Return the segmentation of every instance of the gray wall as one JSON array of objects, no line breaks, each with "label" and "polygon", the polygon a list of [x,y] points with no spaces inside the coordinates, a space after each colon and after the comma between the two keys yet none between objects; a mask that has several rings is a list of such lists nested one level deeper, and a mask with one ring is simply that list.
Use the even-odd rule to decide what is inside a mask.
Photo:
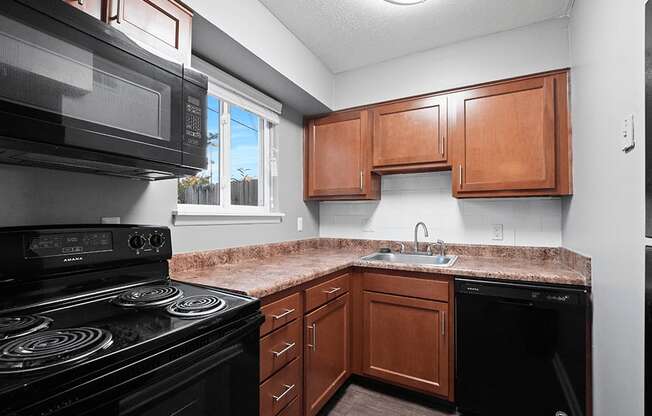
[{"label": "gray wall", "polygon": [[[318,233],[318,207],[316,203],[304,204],[302,190],[302,154],[303,148],[302,115],[285,106],[279,128],[279,208],[286,216],[281,224],[198,226],[174,227],[172,223],[172,212],[176,207],[176,180],[150,183],[125,179],[34,168],[0,165],[0,226],[67,223],[98,223],[101,217],[120,216],[123,223],[155,224],[171,226],[174,252],[179,252],[317,237]],[[297,216],[303,216],[303,232],[296,232]]]},{"label": "gray wall", "polygon": [[336,74],[333,89],[333,108],[337,109],[420,94],[433,92],[550,70],[569,67],[568,18],[559,18],[511,30],[485,36],[401,57],[376,64]]},{"label": "gray wall", "polygon": [[[562,242],[564,246],[592,257],[593,274],[594,330],[593,355],[595,416],[625,415],[643,416],[644,292],[644,147],[645,141],[644,108],[644,2],[640,0],[615,1],[607,0],[576,0],[570,22],[570,37],[572,68],[571,80],[574,174],[574,195],[563,204]],[[622,122],[627,114],[634,114],[636,135],[638,139],[637,148],[627,155],[620,150]]]}]

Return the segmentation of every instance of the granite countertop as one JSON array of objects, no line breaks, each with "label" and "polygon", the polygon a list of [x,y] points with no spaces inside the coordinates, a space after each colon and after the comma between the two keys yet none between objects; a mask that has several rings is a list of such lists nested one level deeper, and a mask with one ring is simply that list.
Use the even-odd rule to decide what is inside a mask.
[{"label": "granite countertop", "polygon": [[444,268],[434,266],[359,260],[371,251],[354,248],[328,248],[326,249],[308,249],[287,254],[280,254],[264,258],[245,260],[230,264],[221,264],[201,269],[172,272],[173,279],[190,283],[195,283],[234,291],[256,297],[262,298],[299,285],[340,270],[353,266],[381,269],[433,273],[493,280],[505,280],[567,285],[590,286],[591,279],[561,263],[544,259],[501,257],[460,256],[452,267]]}]

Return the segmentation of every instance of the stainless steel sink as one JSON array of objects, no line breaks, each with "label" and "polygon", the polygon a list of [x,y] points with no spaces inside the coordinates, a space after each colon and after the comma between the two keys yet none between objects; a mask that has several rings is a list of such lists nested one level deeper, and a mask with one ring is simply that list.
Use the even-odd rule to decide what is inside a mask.
[{"label": "stainless steel sink", "polygon": [[366,261],[375,261],[410,264],[421,264],[430,265],[438,267],[451,267],[456,261],[458,257],[454,255],[446,255],[442,256],[438,255],[416,254],[399,253],[374,253],[370,255],[362,257],[361,260]]}]

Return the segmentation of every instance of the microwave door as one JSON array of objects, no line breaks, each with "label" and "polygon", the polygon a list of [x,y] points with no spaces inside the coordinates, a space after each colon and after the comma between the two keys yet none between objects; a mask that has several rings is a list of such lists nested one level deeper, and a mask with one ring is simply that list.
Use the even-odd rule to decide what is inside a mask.
[{"label": "microwave door", "polygon": [[0,110],[5,120],[9,116],[13,121],[0,127],[2,136],[58,145],[63,145],[177,165],[181,165],[182,78],[144,60],[37,11],[8,1],[0,10]]}]

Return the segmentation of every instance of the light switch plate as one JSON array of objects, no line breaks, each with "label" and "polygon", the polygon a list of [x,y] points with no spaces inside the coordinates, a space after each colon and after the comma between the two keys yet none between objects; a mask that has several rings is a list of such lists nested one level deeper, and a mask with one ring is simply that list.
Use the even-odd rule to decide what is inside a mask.
[{"label": "light switch plate", "polygon": [[297,217],[297,231],[301,232],[302,230],[303,232],[303,218],[301,217]]},{"label": "light switch plate", "polygon": [[634,128],[634,124],[633,115],[628,115],[624,120],[622,134],[622,151],[627,152],[631,151],[635,147]]},{"label": "light switch plate", "polygon": [[493,224],[492,227],[492,240],[503,240],[503,224]]}]

